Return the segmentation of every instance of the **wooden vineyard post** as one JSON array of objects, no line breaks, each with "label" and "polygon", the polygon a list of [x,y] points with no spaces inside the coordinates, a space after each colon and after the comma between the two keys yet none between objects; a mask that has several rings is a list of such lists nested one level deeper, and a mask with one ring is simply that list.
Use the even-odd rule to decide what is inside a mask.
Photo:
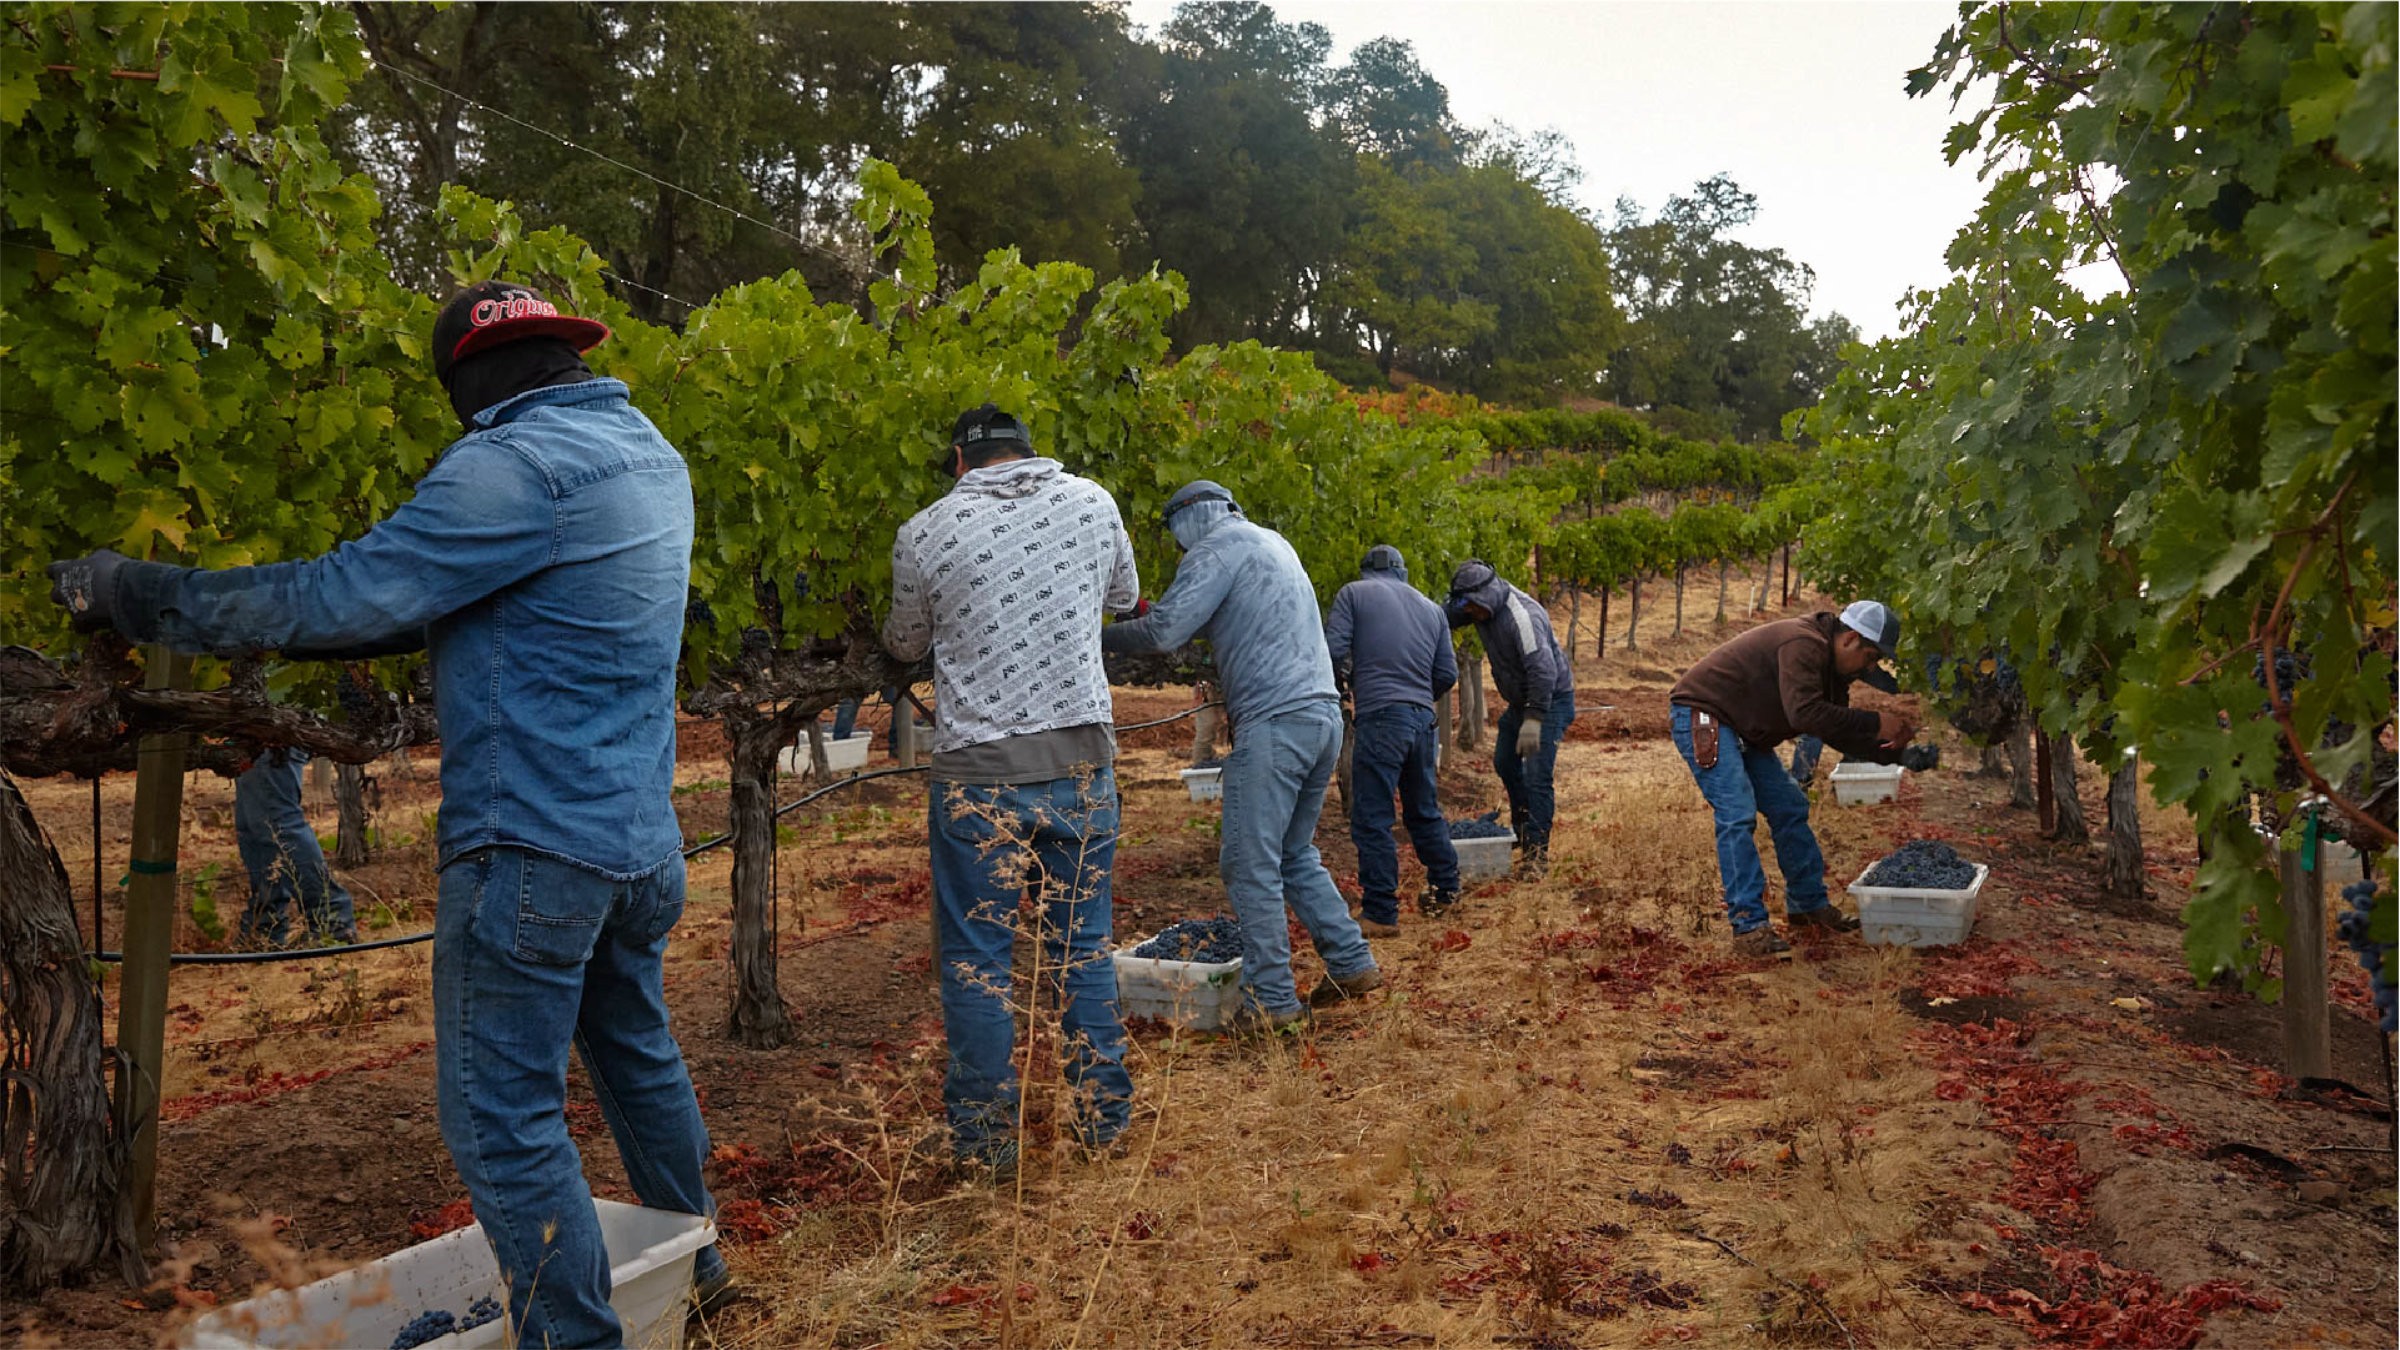
[{"label": "wooden vineyard post", "polygon": [[1457,693],[1455,687],[1437,696],[1435,703],[1435,766],[1438,771],[1453,734]]},{"label": "wooden vineyard post", "polygon": [[917,727],[916,716],[912,701],[906,696],[907,692],[904,688],[902,697],[893,704],[895,754],[901,767],[907,768],[914,767],[918,761]]},{"label": "wooden vineyard post", "polygon": [[2045,838],[2051,837],[2056,828],[2056,804],[2053,784],[2051,743],[2048,733],[2037,727],[2033,730],[2038,833]]},{"label": "wooden vineyard post", "polygon": [[823,727],[818,720],[812,719],[807,726],[805,734],[809,752],[809,770],[815,781],[821,785],[831,782],[831,772]]},{"label": "wooden vineyard post", "polygon": [[[157,1134],[169,965],[175,909],[179,831],[188,737],[180,732],[144,736],[139,744],[128,883],[125,905],[115,1107],[117,1131],[129,1143],[124,1184],[137,1250],[145,1254],[154,1248],[156,1213]],[[190,686],[192,658],[154,646],[145,650],[147,689],[181,689]]]},{"label": "wooden vineyard post", "polygon": [[363,765],[345,764],[336,766],[334,793],[337,805],[337,839],[334,865],[346,869],[363,868],[370,860],[372,851],[368,836],[368,816],[365,800],[366,773]]},{"label": "wooden vineyard post", "polygon": [[1458,707],[1460,716],[1456,743],[1460,749],[1474,749],[1479,746],[1484,722],[1483,689],[1483,657],[1477,654],[1460,661],[1460,681]]},{"label": "wooden vineyard post", "polygon": [[2318,810],[2305,807],[2301,848],[2280,853],[2283,906],[2286,930],[2283,952],[2282,1004],[2286,1074],[2294,1079],[2331,1076],[2328,979]]}]

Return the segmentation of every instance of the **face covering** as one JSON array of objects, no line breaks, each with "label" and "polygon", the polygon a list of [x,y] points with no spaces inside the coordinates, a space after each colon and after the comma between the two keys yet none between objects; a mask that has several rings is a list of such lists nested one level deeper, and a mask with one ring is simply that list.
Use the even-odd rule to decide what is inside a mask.
[{"label": "face covering", "polygon": [[507,343],[467,357],[452,367],[445,386],[462,425],[473,431],[475,414],[530,390],[596,378],[573,345],[562,339],[542,337]]}]

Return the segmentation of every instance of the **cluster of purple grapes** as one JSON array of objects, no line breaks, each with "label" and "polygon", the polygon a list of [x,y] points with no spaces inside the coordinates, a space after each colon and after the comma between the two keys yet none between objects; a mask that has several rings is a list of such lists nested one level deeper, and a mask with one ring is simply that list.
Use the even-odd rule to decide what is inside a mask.
[{"label": "cluster of purple grapes", "polygon": [[1508,827],[1499,823],[1497,809],[1482,816],[1466,819],[1453,819],[1448,822],[1448,834],[1454,840],[1504,837],[1514,833]]},{"label": "cluster of purple grapes", "polygon": [[2371,933],[2371,922],[2378,886],[2371,878],[2347,884],[2341,893],[2345,904],[2338,921],[2338,932],[2368,972],[2382,1032],[2393,1033],[2400,1022],[2396,1015],[2394,973],[2391,966],[2394,945],[2377,941]]},{"label": "cluster of purple grapes", "polygon": [[1221,963],[1241,959],[1242,949],[1238,922],[1229,916],[1206,919],[1187,919],[1176,922],[1134,949],[1130,954],[1142,958],[1210,963]]},{"label": "cluster of purple grapes", "polygon": [[1909,842],[1877,864],[1862,880],[1868,886],[1942,890],[1962,889],[1974,883],[1975,865],[1959,857],[1949,845],[1938,841],[1917,840]]},{"label": "cluster of purple grapes", "polygon": [[442,1337],[470,1330],[501,1317],[502,1308],[496,1297],[487,1295],[476,1299],[462,1318],[445,1310],[431,1310],[420,1314],[405,1325],[392,1341],[390,1350],[407,1350]]}]

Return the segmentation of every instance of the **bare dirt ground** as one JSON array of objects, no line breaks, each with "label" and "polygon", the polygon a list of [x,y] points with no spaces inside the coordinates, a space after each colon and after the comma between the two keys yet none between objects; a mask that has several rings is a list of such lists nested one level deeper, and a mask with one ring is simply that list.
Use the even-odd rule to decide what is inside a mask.
[{"label": "bare dirt ground", "polygon": [[[955,1183],[936,1167],[942,1050],[928,948],[922,785],[912,777],[867,784],[786,818],[780,863],[782,986],[804,1033],[790,1049],[751,1053],[725,1038],[728,858],[721,849],[694,864],[690,910],[670,953],[668,989],[717,1146],[714,1181],[731,1258],[754,1294],[701,1332],[721,1346],[855,1346],[2372,1345],[2396,1341],[2391,1127],[2364,1103],[2287,1100],[2274,1007],[2192,986],[2175,921],[2195,860],[2186,822],[2150,814],[2151,898],[2130,904],[2101,896],[2098,851],[2046,844],[1953,737],[1942,770],[1910,777],[1896,805],[1815,813],[1837,887],[1902,839],[1938,836],[1993,867],[1974,940],[1932,953],[1813,942],[1791,963],[1739,962],[1728,951],[1706,811],[1665,735],[1664,694],[1675,673],[1723,635],[1695,600],[1682,638],[1650,596],[1639,650],[1594,661],[1586,606],[1577,722],[1562,753],[1556,864],[1546,882],[1485,885],[1459,913],[1377,946],[1391,985],[1293,1043],[1251,1047],[1147,1026],[1136,1033],[1137,1122],[1124,1155],[1086,1161],[1051,1136],[1056,1074],[1035,1041],[1028,1167],[1005,1188]],[[256,1232],[329,1268],[374,1257],[467,1220],[434,1115],[426,948],[329,961],[174,972],[160,1210],[178,1281],[146,1297],[107,1283],[0,1305],[0,1336],[28,1344],[143,1346],[264,1281]],[[1119,771],[1129,810],[1115,888],[1120,935],[1219,910],[1214,807],[1186,801],[1174,775],[1189,733],[1183,724],[1129,735]],[[378,767],[380,856],[350,879],[376,936],[430,925],[432,760],[421,751],[413,773]],[[183,846],[230,923],[241,903],[227,783],[193,776]],[[2364,977],[2337,951],[2337,1075],[2384,1098],[2386,1043],[2361,1016]],[[677,795],[691,839],[719,830],[727,809],[721,739],[692,727]],[[88,786],[27,785],[81,890],[92,871]],[[579,1081],[568,1114],[598,1194],[630,1198],[596,1110]],[[130,777],[102,787],[108,945],[130,816]],[[1453,815],[1499,803],[1486,749],[1450,756],[1442,784]],[[1120,722],[1187,707],[1188,691],[1120,691]],[[1354,890],[1347,826],[1336,806],[1318,832],[1330,868]]]}]

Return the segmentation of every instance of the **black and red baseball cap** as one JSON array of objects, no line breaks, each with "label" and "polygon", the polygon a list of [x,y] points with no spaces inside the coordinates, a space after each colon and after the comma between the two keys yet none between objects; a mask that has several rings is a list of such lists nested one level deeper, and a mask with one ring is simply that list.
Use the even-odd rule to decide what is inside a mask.
[{"label": "black and red baseball cap", "polygon": [[458,293],[445,303],[433,328],[433,361],[437,378],[446,381],[452,366],[459,359],[496,346],[530,337],[555,337],[571,343],[578,351],[588,350],[611,336],[609,327],[598,321],[565,314],[531,289],[511,282],[485,281]]}]

